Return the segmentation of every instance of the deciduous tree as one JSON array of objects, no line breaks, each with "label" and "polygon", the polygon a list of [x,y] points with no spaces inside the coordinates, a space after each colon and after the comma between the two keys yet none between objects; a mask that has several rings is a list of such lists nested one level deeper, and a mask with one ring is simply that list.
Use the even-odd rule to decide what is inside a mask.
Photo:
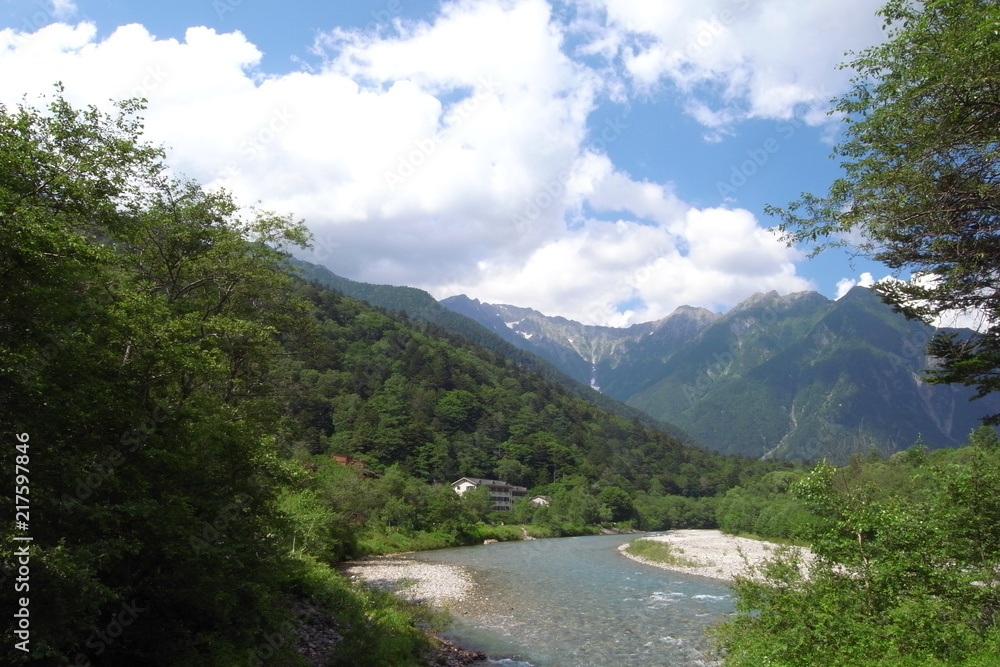
[{"label": "deciduous tree", "polygon": [[[887,30],[887,41],[860,53],[846,66],[854,70],[853,89],[838,100],[833,113],[842,114],[848,125],[845,137],[835,150],[845,171],[824,196],[806,195],[786,209],[768,208],[784,220],[779,227],[789,242],[821,242],[817,250],[833,245],[853,246],[860,254],[885,263],[904,280],[879,282],[874,288],[906,315],[930,321],[955,312],[978,313],[983,324],[975,336],[942,335],[933,340],[929,348],[944,364],[930,373],[932,381],[976,386],[981,396],[1000,388],[1000,68],[1000,5],[991,0],[890,0],[880,12]],[[991,416],[992,423],[1000,422],[1000,415]]]}]

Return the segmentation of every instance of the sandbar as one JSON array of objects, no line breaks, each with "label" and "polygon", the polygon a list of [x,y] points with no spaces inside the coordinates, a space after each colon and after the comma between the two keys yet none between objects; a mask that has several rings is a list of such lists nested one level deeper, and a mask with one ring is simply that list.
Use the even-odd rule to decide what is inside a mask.
[{"label": "sandbar", "polygon": [[[770,542],[733,536],[717,530],[705,529],[684,529],[638,538],[665,542],[671,545],[675,554],[699,565],[692,567],[662,563],[631,555],[625,550],[628,544],[619,547],[619,551],[628,558],[649,565],[683,573],[709,577],[731,582],[737,574],[749,574],[748,566],[758,565],[767,559],[773,557],[781,545]],[[809,563],[813,554],[804,547],[788,547],[799,552],[804,563]]]}]

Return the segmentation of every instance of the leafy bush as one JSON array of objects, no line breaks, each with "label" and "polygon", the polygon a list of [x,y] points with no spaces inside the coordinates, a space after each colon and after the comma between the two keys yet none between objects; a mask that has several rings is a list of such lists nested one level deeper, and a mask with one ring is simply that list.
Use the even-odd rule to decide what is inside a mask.
[{"label": "leafy bush", "polygon": [[[805,574],[800,573],[795,554],[784,554],[736,580],[737,614],[717,629],[718,641],[727,654],[726,665],[995,665],[1000,641],[1000,455],[972,446],[963,451],[936,453],[927,461],[904,456],[890,461],[856,459],[840,470],[823,463],[803,478],[792,490],[817,517],[809,537],[816,558]],[[895,478],[894,488],[875,483]]]}]

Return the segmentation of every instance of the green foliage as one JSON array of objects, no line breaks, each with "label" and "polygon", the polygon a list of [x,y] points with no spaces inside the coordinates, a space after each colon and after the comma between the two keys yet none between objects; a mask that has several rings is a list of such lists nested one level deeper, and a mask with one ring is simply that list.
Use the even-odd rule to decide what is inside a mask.
[{"label": "green foliage", "polygon": [[737,616],[718,627],[718,639],[727,653],[726,665],[994,665],[1000,638],[997,622],[1000,606],[1000,460],[996,453],[975,446],[953,451],[941,450],[916,456],[907,451],[888,460],[856,458],[842,469],[821,463],[790,487],[794,494],[816,517],[807,536],[817,558],[806,568],[801,568],[796,555],[788,552],[747,573],[733,584],[737,597]]},{"label": "green foliage", "polygon": [[[302,664],[295,647],[301,625],[324,624],[345,638],[330,654],[334,664],[413,665],[427,646],[414,611],[346,584],[332,569],[338,560],[368,553],[597,531],[595,524],[643,516],[635,498],[653,486],[698,498],[700,503],[768,465],[691,450],[671,435],[612,414],[487,349],[302,281],[287,271],[286,248],[309,240],[301,223],[269,212],[242,209],[226,192],[209,192],[195,183],[174,180],[161,165],[162,152],[142,142],[136,104],[124,104],[118,117],[74,109],[58,98],[48,111],[0,109],[0,419],[11,433],[28,433],[30,457],[32,642],[29,655],[16,650],[12,624],[4,625],[0,662],[7,664],[238,664],[266,652],[274,664]],[[473,493],[460,500],[447,483],[464,475],[487,476],[501,472],[530,486],[550,485],[551,506],[535,509],[522,500],[513,512],[497,513]],[[12,525],[1,529],[0,564],[8,573],[16,566]],[[132,610],[128,626],[110,642],[97,638],[124,609]],[[350,454],[367,464],[366,469],[334,463],[331,454]],[[303,605],[317,608],[305,619],[296,615]],[[4,613],[12,617],[11,596],[3,596]],[[5,494],[0,501],[12,511],[13,497]]]},{"label": "green foliage", "polygon": [[651,561],[678,567],[701,567],[703,563],[684,557],[682,549],[677,548],[666,542],[648,539],[635,539],[627,545],[626,550],[629,554]]},{"label": "green foliage", "polygon": [[972,446],[977,447],[983,451],[992,452],[1000,451],[1000,436],[998,436],[996,429],[984,425],[976,429],[970,434],[969,441]]},{"label": "green foliage", "polygon": [[607,486],[602,489],[598,497],[601,507],[602,515],[608,516],[609,520],[613,522],[620,522],[632,519],[635,515],[635,510],[632,498],[629,494],[622,489],[616,486]]},{"label": "green foliage", "polygon": [[559,386],[461,338],[445,334],[425,323],[388,316],[366,305],[313,285],[307,291],[317,323],[306,363],[289,364],[289,391],[296,423],[307,427],[293,434],[301,447],[312,453],[347,454],[363,460],[378,472],[393,464],[421,479],[443,484],[465,476],[495,478],[530,487],[581,477],[602,487],[614,485],[618,476],[629,480],[628,485],[646,486],[655,478],[681,495],[711,496],[740,478],[775,464],[744,462],[691,449],[669,435],[599,409]]},{"label": "green foliage", "polygon": [[290,519],[291,542],[288,546],[290,554],[310,554],[323,562],[338,562],[353,556],[358,550],[356,533],[344,513],[338,512],[315,491],[308,488],[292,488],[284,491],[278,500],[278,509]]},{"label": "green foliage", "polygon": [[[288,291],[291,279],[278,265],[280,244],[305,240],[298,224],[263,213],[243,219],[227,196],[169,180],[158,163],[160,152],[140,143],[134,105],[123,105],[120,117],[108,118],[93,109],[80,113],[58,98],[46,114],[25,108],[0,114],[4,176],[0,186],[4,278],[0,292],[0,401],[5,425],[32,438],[31,499],[35,516],[46,518],[31,524],[39,578],[32,581],[32,610],[38,614],[30,656],[14,651],[9,624],[5,630],[5,660],[93,657],[98,650],[110,661],[139,660],[148,664],[207,664],[208,655],[232,656],[283,620],[278,600],[287,568],[278,539],[287,529],[274,492],[286,476],[268,433],[278,425],[277,401],[267,385],[279,349],[278,328],[291,335],[303,302]],[[87,644],[124,605],[140,609],[120,641]],[[9,535],[4,538],[3,564],[13,563]]]},{"label": "green foliage", "polygon": [[817,519],[816,515],[809,511],[803,502],[790,492],[803,473],[799,471],[775,471],[758,477],[739,487],[731,489],[718,501],[716,516],[720,530],[735,534],[752,534],[768,539],[800,541],[809,536]]},{"label": "green foliage", "polygon": [[826,245],[841,245],[861,239],[859,252],[900,271],[910,272],[920,280],[882,282],[875,288],[907,315],[930,321],[947,312],[979,311],[985,316],[982,330],[971,337],[943,334],[930,343],[929,351],[944,363],[929,374],[933,382],[962,383],[977,387],[980,397],[1000,388],[1000,351],[996,329],[1000,316],[1000,301],[996,289],[996,258],[1000,243],[1000,226],[997,215],[996,165],[1000,156],[1000,107],[997,96],[1000,6],[984,0],[890,0],[881,11],[888,33],[886,42],[859,53],[847,66],[855,71],[854,88],[839,100],[834,112],[844,115],[848,123],[845,140],[835,149],[846,175],[833,183],[827,196],[806,195],[786,210],[770,209],[784,219],[781,227],[790,243],[824,241]]},{"label": "green foliage", "polygon": [[[388,593],[352,586],[339,573],[305,555],[294,560],[296,568],[292,581],[296,594],[336,613],[336,629],[341,639],[328,656],[330,665],[349,667],[360,663],[381,667],[405,667],[426,664],[423,658],[431,648],[428,638],[419,628],[432,621],[427,610],[401,601]],[[261,664],[282,664],[275,661],[265,662]]]},{"label": "green foliage", "polygon": [[478,522],[485,521],[492,512],[492,502],[490,496],[490,491],[488,487],[484,485],[473,489],[471,489],[462,494],[461,500],[461,504],[468,516]]},{"label": "green foliage", "polygon": [[649,531],[694,528],[713,528],[718,526],[716,519],[716,498],[692,498],[676,495],[652,495],[644,493],[637,493],[635,501],[635,506],[639,516],[638,527]]},{"label": "green foliage", "polygon": [[[541,376],[548,382],[560,385],[571,395],[596,405],[602,409],[630,420],[637,420],[646,425],[661,430],[665,429],[673,436],[682,440],[687,444],[693,444],[689,437],[677,428],[651,418],[647,413],[629,407],[602,393],[595,393],[586,382],[575,380],[563,371],[557,370],[560,364],[554,361],[555,367],[538,356],[523,350],[505,341],[470,318],[448,309],[424,291],[413,288],[361,283],[335,275],[326,268],[305,262],[291,260],[297,272],[310,282],[328,287],[342,294],[378,307],[402,313],[412,319],[433,325],[438,330],[461,338],[511,361],[524,371]],[[585,368],[589,375],[590,365],[588,361]]]}]

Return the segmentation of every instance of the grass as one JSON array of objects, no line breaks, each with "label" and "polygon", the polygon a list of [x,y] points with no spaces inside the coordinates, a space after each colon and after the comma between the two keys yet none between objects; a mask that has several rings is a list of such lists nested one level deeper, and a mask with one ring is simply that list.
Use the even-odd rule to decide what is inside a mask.
[{"label": "grass", "polygon": [[[308,556],[298,556],[296,560],[291,582],[296,595],[322,609],[332,617],[333,627],[342,638],[327,657],[329,666],[368,664],[373,667],[415,667],[428,664],[426,658],[432,649],[433,638],[428,635],[445,627],[446,617],[426,606],[400,599],[388,592],[375,590],[352,582],[325,563]],[[293,649],[296,635],[292,634],[287,640],[286,655],[275,654],[266,661],[252,664],[305,664]]]},{"label": "grass", "polygon": [[386,532],[367,532],[358,539],[358,555],[365,556],[438,549],[461,545],[453,535],[445,533],[434,533],[417,531],[399,532]]},{"label": "grass", "polygon": [[647,560],[677,567],[702,567],[711,566],[711,563],[704,563],[683,556],[683,549],[675,547],[665,542],[648,539],[636,539],[629,543],[625,550],[631,555],[642,558]]},{"label": "grass", "polygon": [[362,533],[357,541],[356,557],[388,554],[482,544],[485,540],[494,539],[502,542],[522,540],[526,537],[541,538],[597,534],[600,528],[593,526],[554,526],[531,524],[494,525],[481,523],[467,526],[460,533],[414,531],[372,530]]}]

